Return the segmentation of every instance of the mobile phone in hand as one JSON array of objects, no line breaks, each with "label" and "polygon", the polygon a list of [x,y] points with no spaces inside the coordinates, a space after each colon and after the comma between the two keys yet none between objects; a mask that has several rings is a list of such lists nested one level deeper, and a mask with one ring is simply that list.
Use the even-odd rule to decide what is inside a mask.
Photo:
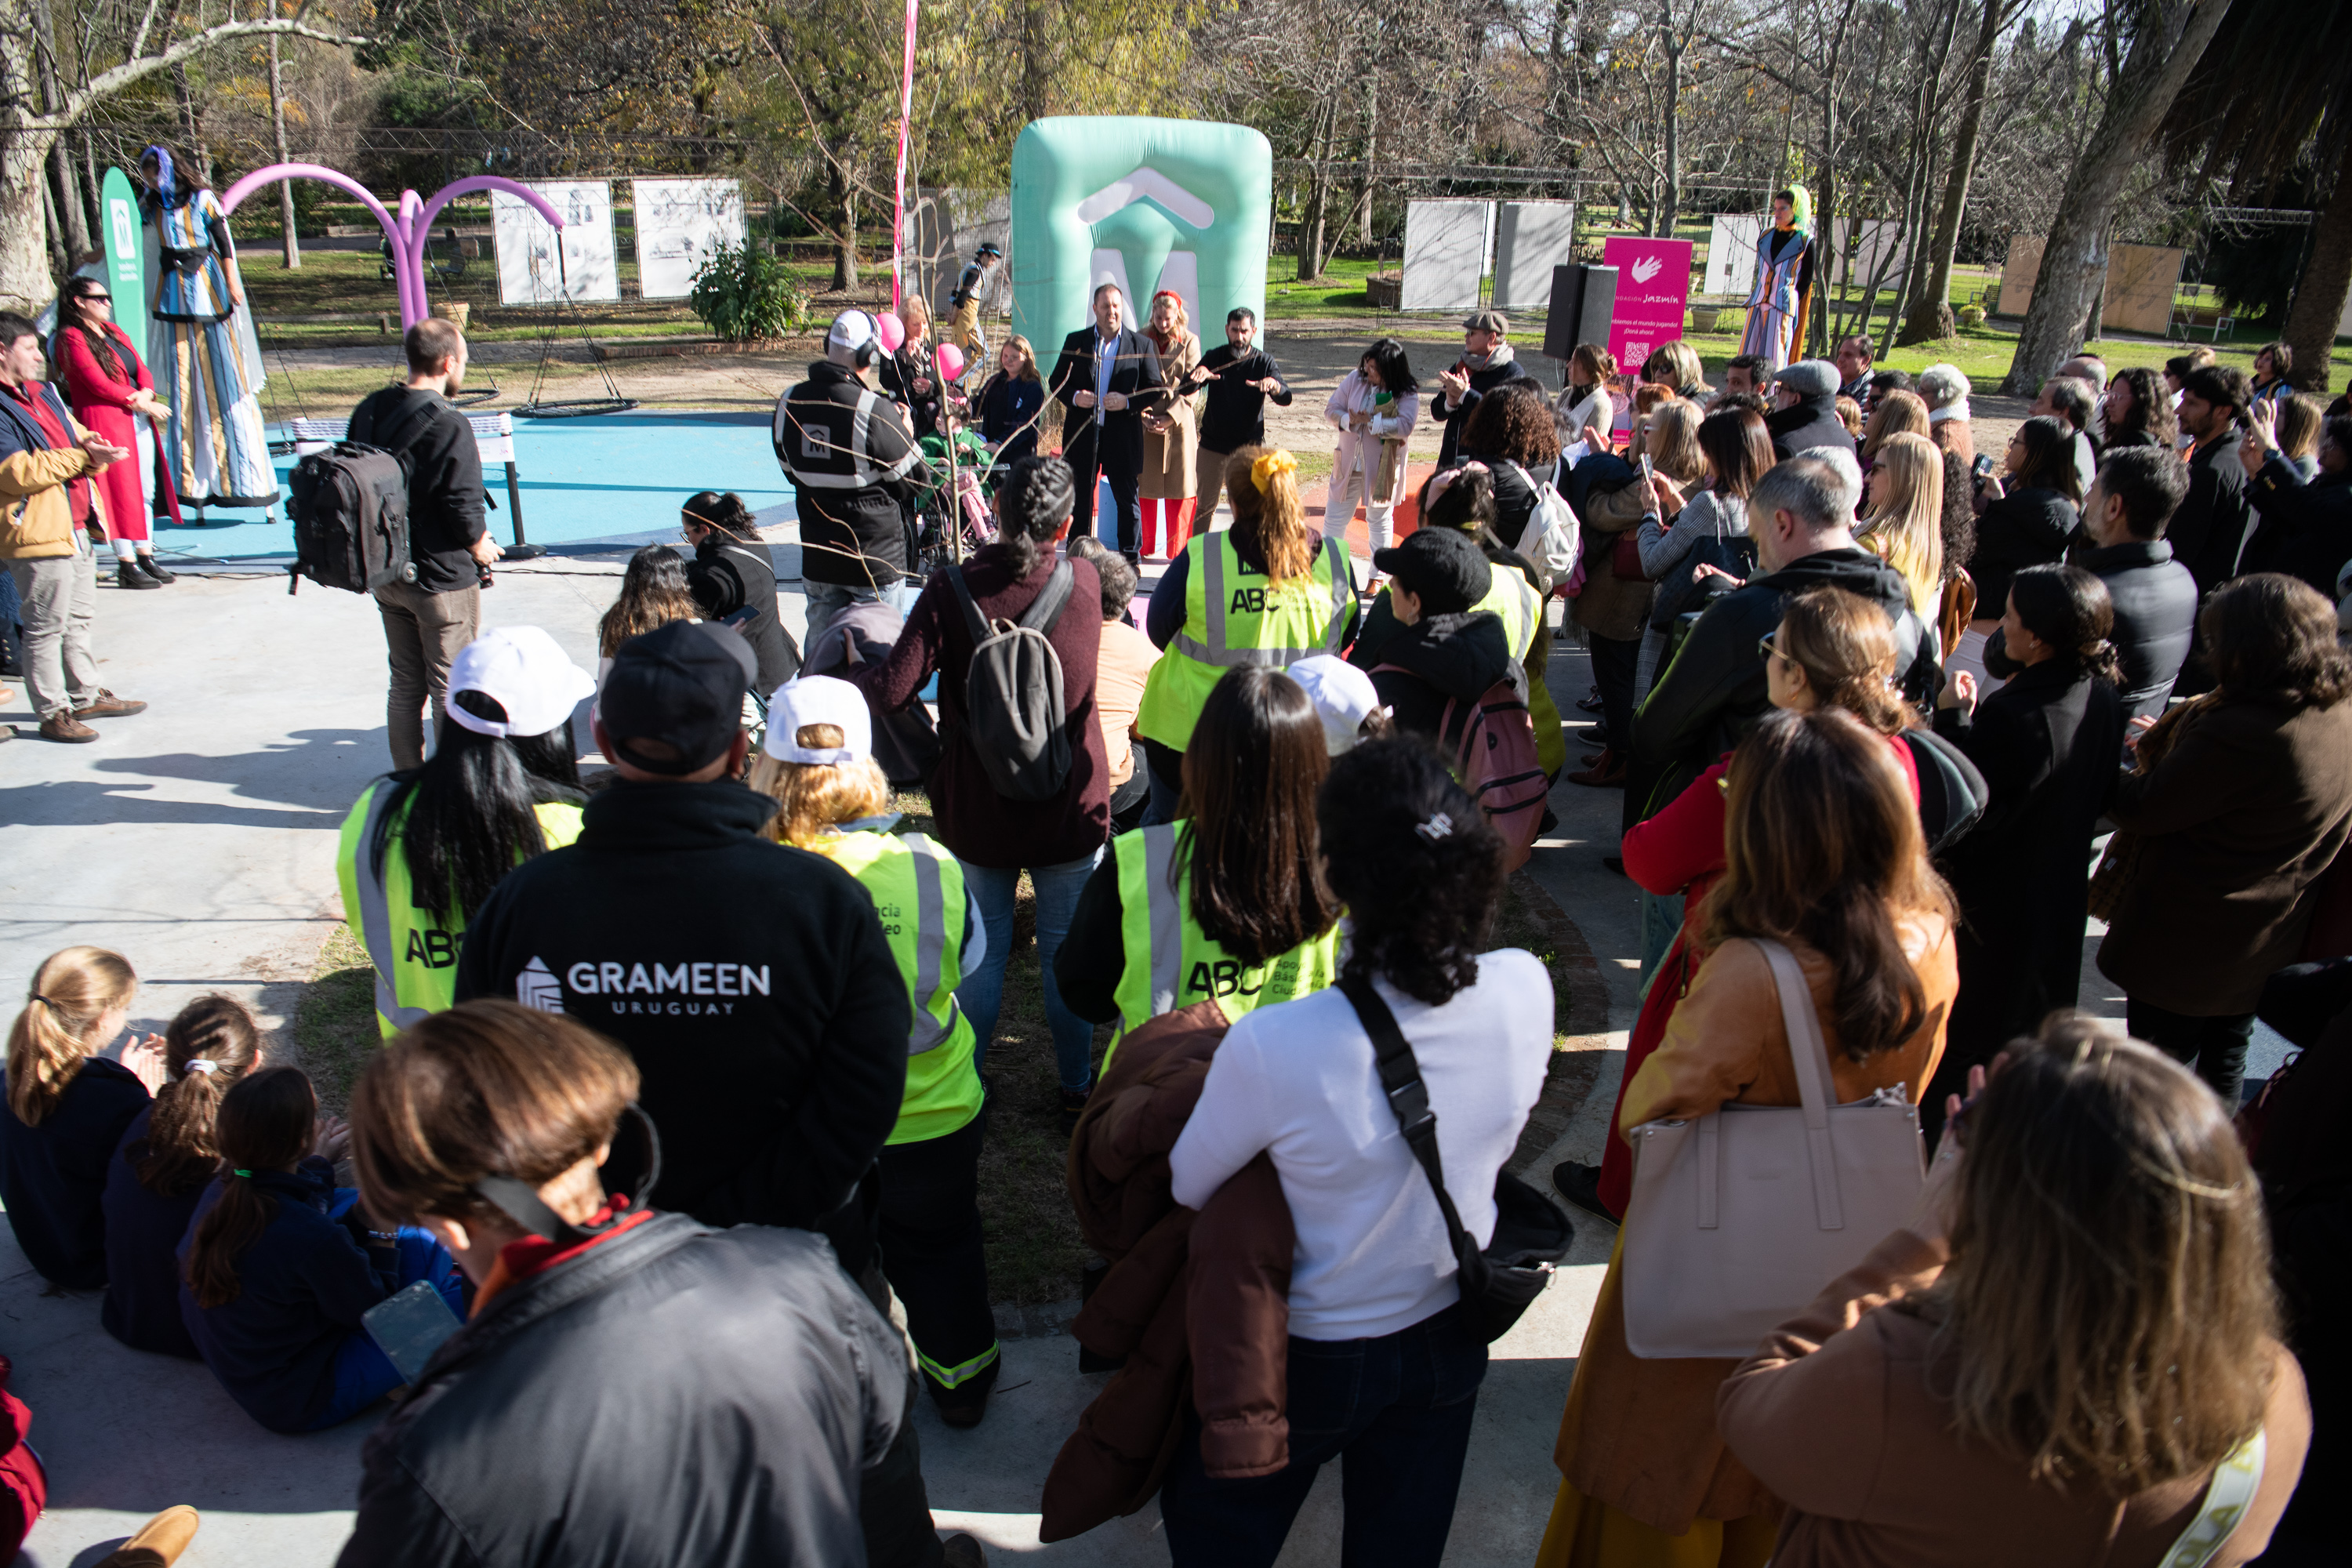
[{"label": "mobile phone in hand", "polygon": [[1975,461],[1974,475],[1980,479],[1990,475],[1994,468],[1994,460],[1990,454],[1979,454]]},{"label": "mobile phone in hand", "polygon": [[428,1282],[419,1279],[361,1314],[362,1326],[405,1381],[415,1384],[438,1348],[462,1325],[439,1292]]},{"label": "mobile phone in hand", "polygon": [[1644,448],[1639,455],[1639,464],[1645,492],[1654,487],[1654,474],[1652,458]]}]

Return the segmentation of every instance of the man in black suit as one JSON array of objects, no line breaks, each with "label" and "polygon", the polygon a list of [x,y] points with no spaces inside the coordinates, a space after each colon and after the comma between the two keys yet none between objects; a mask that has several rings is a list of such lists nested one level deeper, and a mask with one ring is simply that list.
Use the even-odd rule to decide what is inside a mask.
[{"label": "man in black suit", "polygon": [[1051,378],[1052,393],[1072,411],[1065,424],[1064,456],[1077,480],[1072,537],[1092,533],[1097,473],[1108,480],[1118,510],[1118,550],[1139,568],[1141,412],[1165,395],[1162,372],[1151,340],[1123,326],[1124,299],[1117,284],[1104,283],[1093,294],[1096,326],[1068,334]]}]

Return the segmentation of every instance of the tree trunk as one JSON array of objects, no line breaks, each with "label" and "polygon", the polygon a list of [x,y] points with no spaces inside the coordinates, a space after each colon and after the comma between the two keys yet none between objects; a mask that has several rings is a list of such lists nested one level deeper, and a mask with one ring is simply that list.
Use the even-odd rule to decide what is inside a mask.
[{"label": "tree trunk", "polygon": [[[54,290],[45,235],[44,197],[45,174],[56,132],[41,128],[27,99],[21,94],[0,110],[0,308],[30,317],[37,314]],[[34,68],[31,32],[0,27],[0,80],[21,83],[29,80]]]},{"label": "tree trunk", "polygon": [[2106,272],[2109,233],[2125,179],[2147,157],[2155,131],[2228,11],[2231,0],[2181,0],[2160,25],[2152,21],[2139,35],[2115,81],[2099,123],[2074,161],[2047,238],[2032,300],[2002,390],[2011,395],[2031,396],[2081,344],[2077,334]]},{"label": "tree trunk", "polygon": [[1319,148],[1311,166],[1309,194],[1300,229],[1297,257],[1297,279],[1302,281],[1320,278],[1326,260],[1325,241],[1331,185],[1329,164],[1338,112],[1336,102],[1327,109]]},{"label": "tree trunk", "polygon": [[[283,93],[279,41],[273,34],[268,37],[268,75],[276,157],[278,163],[290,163]],[[279,192],[283,235],[282,245],[283,266],[288,269],[299,269],[301,265],[292,181],[280,182]],[[270,16],[278,16],[278,0],[270,0]]]},{"label": "tree trunk", "polygon": [[2293,352],[2295,367],[2291,379],[2299,390],[2319,393],[2327,387],[2331,353],[2348,294],[2352,294],[2352,140],[2348,142],[2329,200],[2318,215],[2311,252],[2297,287],[2283,337]]},{"label": "tree trunk", "polygon": [[1052,63],[1045,36],[1045,0],[1026,0],[1023,12],[1022,45],[1021,106],[1024,121],[1047,116],[1047,87]]},{"label": "tree trunk", "polygon": [[836,215],[834,291],[854,291],[860,286],[856,242],[856,191],[840,162],[830,163],[828,183]]},{"label": "tree trunk", "polygon": [[1664,187],[1657,207],[1654,232],[1660,236],[1671,238],[1678,215],[1681,193],[1681,159],[1679,141],[1679,95],[1684,43],[1677,39],[1675,31],[1672,0],[1662,0],[1662,45],[1666,55],[1665,100],[1664,110]]},{"label": "tree trunk", "polygon": [[1913,300],[1898,341],[1905,344],[1949,339],[1958,331],[1948,301],[1953,265],[1988,100],[1990,68],[2008,0],[1983,0],[1983,17],[1967,85],[1961,121],[1955,140],[1945,190],[1928,255],[1929,269],[1926,286]]}]

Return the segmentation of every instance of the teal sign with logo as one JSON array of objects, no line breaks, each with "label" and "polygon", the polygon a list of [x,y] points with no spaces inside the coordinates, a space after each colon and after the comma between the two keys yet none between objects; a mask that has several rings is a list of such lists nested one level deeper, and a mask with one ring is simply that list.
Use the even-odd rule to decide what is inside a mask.
[{"label": "teal sign with logo", "polygon": [[122,170],[110,168],[101,184],[101,216],[107,282],[113,300],[112,319],[143,353],[143,327],[148,317],[141,216],[133,184]]}]

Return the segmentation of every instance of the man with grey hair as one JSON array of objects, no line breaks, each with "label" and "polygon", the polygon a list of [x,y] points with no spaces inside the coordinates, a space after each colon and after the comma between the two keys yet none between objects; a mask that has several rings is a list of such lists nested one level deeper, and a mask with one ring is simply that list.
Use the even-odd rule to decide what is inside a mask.
[{"label": "man with grey hair", "polygon": [[1760,642],[1775,636],[1789,595],[1812,587],[1835,586],[1881,605],[1895,628],[1901,689],[1913,702],[1931,701],[1941,682],[1934,639],[1910,605],[1909,588],[1901,573],[1856,542],[1851,531],[1860,486],[1846,463],[1808,454],[1784,461],[1767,472],[1748,499],[1750,534],[1758,549],[1758,572],[1746,584],[1730,584],[1698,615],[1633,720],[1624,820],[1629,828],[1667,805],[1704,770],[1728,751],[1769,708],[1767,665]]},{"label": "man with grey hair", "polygon": [[1784,461],[1805,448],[1834,445],[1851,452],[1857,448],[1853,438],[1836,414],[1835,404],[1841,384],[1837,365],[1823,360],[1801,360],[1784,367],[1772,377],[1774,410],[1765,421],[1776,458]]},{"label": "man with grey hair", "polygon": [[2096,477],[2097,452],[2089,432],[2094,412],[2099,402],[2096,386],[2088,381],[2063,374],[2045,382],[2028,416],[2055,417],[2069,426],[2074,436],[2074,465],[2082,491],[2086,497]]}]

